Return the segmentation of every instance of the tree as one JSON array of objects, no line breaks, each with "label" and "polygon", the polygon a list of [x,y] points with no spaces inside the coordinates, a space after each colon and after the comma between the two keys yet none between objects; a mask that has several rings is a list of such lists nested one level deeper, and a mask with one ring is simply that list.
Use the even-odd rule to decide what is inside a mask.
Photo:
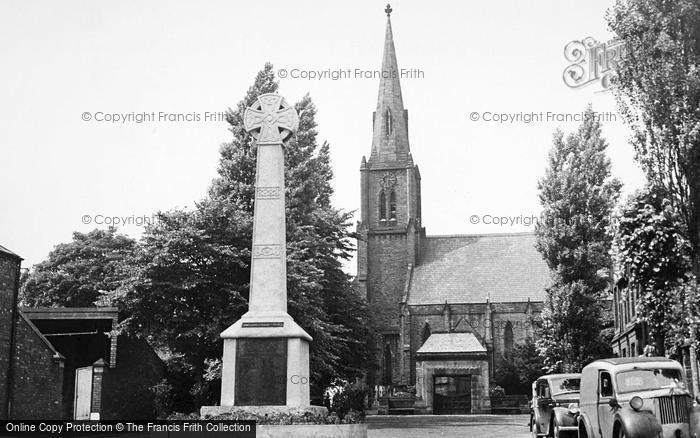
[{"label": "tree", "polygon": [[601,334],[607,322],[603,319],[606,313],[601,303],[608,285],[611,262],[609,253],[611,240],[605,231],[610,224],[612,210],[619,195],[621,182],[611,177],[610,162],[606,155],[607,143],[602,137],[600,123],[590,105],[585,112],[585,118],[577,133],[569,135],[565,140],[562,131],[556,131],[545,177],[538,182],[539,196],[543,209],[541,219],[536,225],[537,246],[553,274],[554,284],[548,289],[537,346],[549,371],[563,371],[578,370],[591,359],[607,352],[609,348]]},{"label": "tree", "polygon": [[684,223],[662,188],[647,187],[631,196],[622,208],[617,222],[614,227],[614,254],[619,278],[618,282],[625,285],[627,290],[638,290],[637,308],[640,321],[645,323],[661,354],[665,352],[667,340],[674,343],[676,332],[669,330],[677,323],[678,309],[686,298],[681,292],[691,279],[691,271],[692,265],[690,244],[685,236]]},{"label": "tree", "polygon": [[[613,86],[620,110],[633,132],[632,141],[636,154],[636,159],[641,165],[651,185],[662,187],[683,221],[690,245],[694,277],[700,277],[700,4],[695,0],[618,0],[607,15],[608,25],[625,47],[625,54],[616,66],[617,78]],[[697,298],[700,294],[696,280],[684,285],[685,295],[690,295],[682,317],[685,322],[677,327],[679,336],[690,349],[694,391],[700,390],[696,353],[699,345],[700,314],[690,297]]]},{"label": "tree", "polygon": [[23,280],[20,295],[22,305],[32,307],[42,306],[55,307],[77,307],[94,306],[104,292],[115,291],[128,271],[129,261],[136,248],[135,240],[117,233],[114,227],[104,230],[96,229],[87,233],[74,232],[72,242],[57,244],[46,260],[34,266],[30,273]]},{"label": "tree", "polygon": [[512,351],[504,354],[501,364],[496,370],[494,374],[494,383],[499,386],[505,389],[506,394],[510,395],[515,394],[529,394],[532,382],[536,381],[541,375],[545,374],[545,363],[539,355],[534,339],[528,337],[523,344],[515,345]]},{"label": "tree", "polygon": [[662,187],[685,224],[688,239],[691,245],[695,275],[700,274],[700,4],[694,0],[618,0],[607,16],[609,27],[625,45],[625,55],[616,67],[618,76],[614,87],[620,111],[633,130],[632,142],[639,162],[653,186]]},{"label": "tree", "polygon": [[[238,319],[246,311],[249,294],[256,154],[253,138],[243,128],[243,113],[260,94],[275,92],[278,87],[271,65],[267,64],[236,108],[226,114],[233,140],[222,145],[218,173],[206,197],[198,203],[193,211],[172,211],[160,213],[158,223],[146,229],[138,256],[138,270],[127,285],[111,296],[126,308],[131,316],[124,324],[125,329],[147,336],[168,351],[179,373],[189,375],[194,406],[216,401],[219,387],[216,370],[220,368],[221,346],[219,333]],[[332,180],[328,143],[318,144],[315,118],[316,108],[308,95],[294,106],[300,115],[299,130],[285,145],[288,306],[289,313],[314,339],[311,348],[312,383],[323,387],[335,377],[351,378],[359,375],[368,355],[365,340],[369,338],[366,304],[352,289],[349,277],[342,270],[342,261],[349,258],[353,249],[348,231],[351,214],[334,209],[331,204]]]}]

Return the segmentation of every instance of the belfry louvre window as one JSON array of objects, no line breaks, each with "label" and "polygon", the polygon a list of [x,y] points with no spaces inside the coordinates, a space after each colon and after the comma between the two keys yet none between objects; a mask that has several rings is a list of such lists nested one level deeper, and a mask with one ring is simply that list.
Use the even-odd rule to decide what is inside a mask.
[{"label": "belfry louvre window", "polygon": [[392,220],[396,220],[397,210],[396,196],[394,191],[392,190],[391,195],[390,193],[389,212],[389,219]]},{"label": "belfry louvre window", "polygon": [[380,220],[385,220],[387,219],[386,196],[383,190],[380,192],[379,201],[379,214]]},{"label": "belfry louvre window", "polygon": [[387,108],[385,115],[385,135],[388,136],[392,133],[393,127],[393,122],[391,113],[390,109]]}]

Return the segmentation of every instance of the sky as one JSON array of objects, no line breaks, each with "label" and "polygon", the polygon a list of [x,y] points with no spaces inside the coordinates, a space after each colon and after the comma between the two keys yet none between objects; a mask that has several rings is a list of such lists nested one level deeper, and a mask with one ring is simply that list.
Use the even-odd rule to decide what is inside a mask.
[{"label": "sky", "polygon": [[[319,139],[331,143],[336,208],[359,210],[359,167],[363,155],[369,155],[379,80],[370,72],[380,70],[386,18],[384,1],[325,2],[269,0],[265,2],[195,1],[4,1],[0,3],[0,206],[0,244],[23,257],[25,269],[45,259],[56,244],[70,241],[73,231],[86,232],[119,221],[131,222],[119,231],[137,238],[156,211],[192,207],[205,193],[216,173],[220,146],[232,136],[220,114],[238,103],[266,61],[281,75],[279,92],[292,104],[309,92],[317,107]],[[612,39],[604,17],[612,2],[595,0],[583,2],[557,0],[472,2],[458,1],[411,2],[405,0],[392,2],[392,25],[399,67],[408,73],[401,80],[404,104],[409,113],[410,149],[422,175],[422,221],[429,235],[533,231],[531,218],[542,211],[537,198],[537,182],[544,174],[554,131],[574,132],[580,122],[557,120],[581,113],[589,103],[601,115],[613,172],[628,193],[643,186],[643,175],[633,159],[629,130],[617,112],[614,97],[597,82],[573,89],[564,84],[563,72],[570,64],[563,51],[568,42],[591,37],[600,42]],[[333,72],[349,71],[343,78],[332,80]]]}]

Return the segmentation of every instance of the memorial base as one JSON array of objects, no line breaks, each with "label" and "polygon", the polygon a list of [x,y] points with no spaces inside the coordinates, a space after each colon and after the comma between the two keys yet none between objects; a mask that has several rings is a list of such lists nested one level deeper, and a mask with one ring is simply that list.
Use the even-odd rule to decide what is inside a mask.
[{"label": "memorial base", "polygon": [[243,407],[277,406],[289,408],[308,408],[310,404],[309,344],[311,338],[286,312],[272,313],[257,313],[249,312],[220,335],[224,340],[224,349],[222,371],[221,407],[235,409]]}]

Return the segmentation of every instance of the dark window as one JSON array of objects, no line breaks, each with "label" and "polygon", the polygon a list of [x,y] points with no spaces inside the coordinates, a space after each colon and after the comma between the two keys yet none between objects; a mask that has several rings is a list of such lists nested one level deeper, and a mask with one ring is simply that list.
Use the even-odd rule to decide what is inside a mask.
[{"label": "dark window", "polygon": [[380,220],[386,220],[387,216],[386,203],[386,196],[383,190],[382,190],[379,197],[379,206]]},{"label": "dark window", "polygon": [[510,321],[508,321],[505,326],[504,333],[504,350],[506,353],[510,353],[512,351],[513,347],[513,330],[512,325]]},{"label": "dark window", "polygon": [[396,220],[397,209],[396,196],[394,191],[392,190],[391,195],[390,193],[389,212],[389,216],[390,220]]},{"label": "dark window", "polygon": [[613,397],[613,390],[611,377],[608,372],[602,372],[600,375],[600,386],[599,391],[601,397]]},{"label": "dark window", "polygon": [[383,385],[392,385],[392,355],[390,343],[386,343],[384,351],[384,362]]},{"label": "dark window", "polygon": [[430,327],[428,323],[426,323],[423,330],[422,339],[422,343],[421,345],[425,343],[431,335],[431,331]]}]

